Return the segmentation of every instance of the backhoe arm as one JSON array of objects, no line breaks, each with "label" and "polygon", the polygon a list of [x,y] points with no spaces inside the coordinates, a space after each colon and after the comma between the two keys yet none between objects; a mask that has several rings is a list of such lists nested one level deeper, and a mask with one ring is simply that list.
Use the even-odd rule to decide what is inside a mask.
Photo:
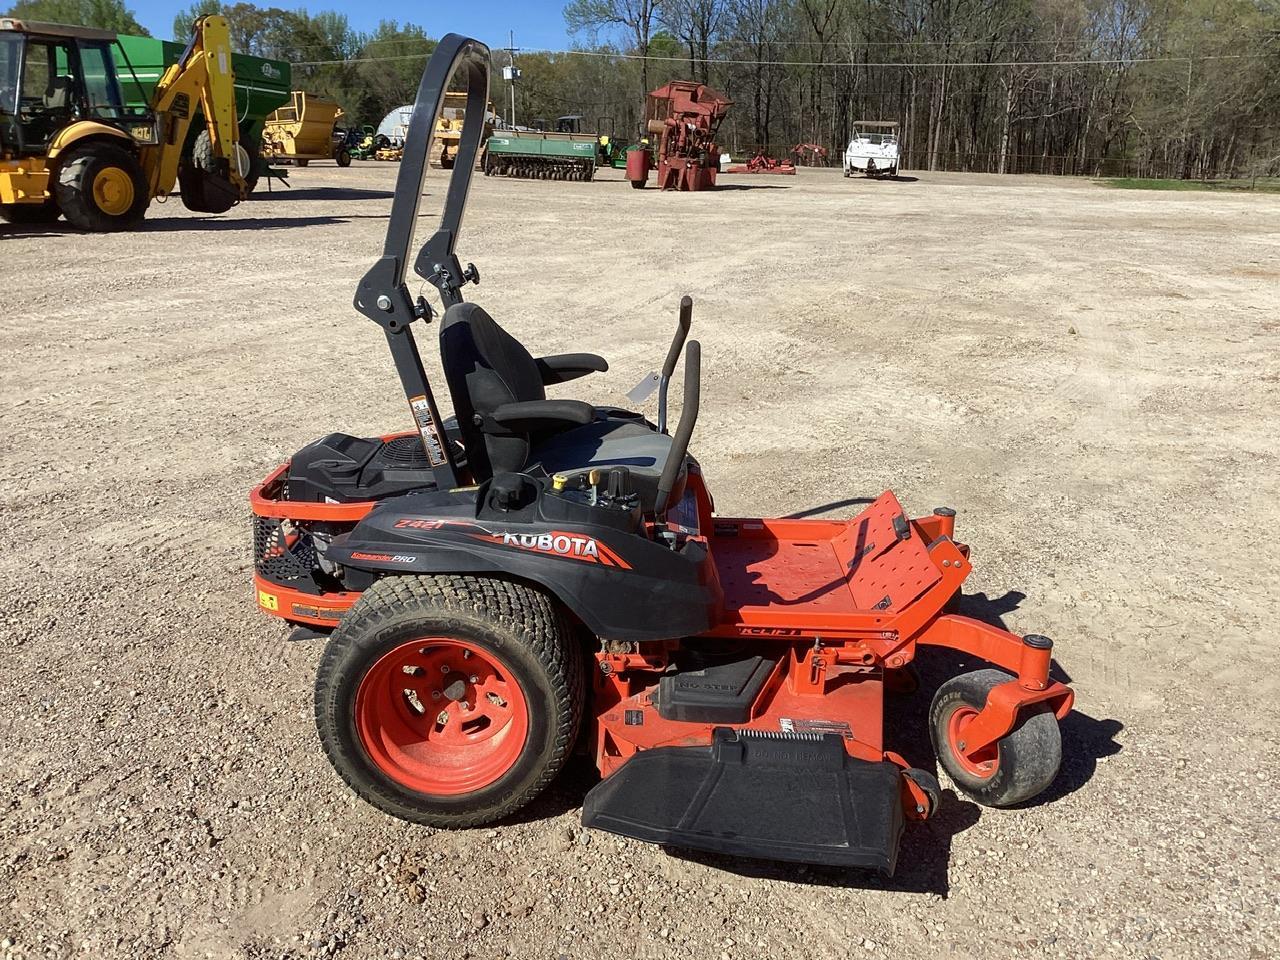
[{"label": "backhoe arm", "polygon": [[190,41],[181,58],[167,69],[156,86],[151,105],[157,116],[160,127],[160,144],[143,152],[143,164],[154,196],[165,196],[173,191],[183,151],[197,102],[206,122],[214,158],[226,161],[225,174],[243,198],[248,192],[239,161],[239,134],[236,110],[229,27],[225,17],[205,16],[196,20]]}]

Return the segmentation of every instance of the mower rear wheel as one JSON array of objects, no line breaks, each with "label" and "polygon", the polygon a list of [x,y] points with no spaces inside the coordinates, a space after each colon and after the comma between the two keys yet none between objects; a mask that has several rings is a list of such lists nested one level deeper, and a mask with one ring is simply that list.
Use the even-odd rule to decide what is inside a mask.
[{"label": "mower rear wheel", "polygon": [[339,774],[362,798],[387,813],[411,822],[450,828],[480,825],[505,817],[531,801],[559,772],[576,740],[583,702],[582,656],[566,621],[546,594],[508,581],[461,577],[387,577],[365,591],[330,639],[318,672],[315,695],[316,720],[323,748]]},{"label": "mower rear wheel", "polygon": [[930,731],[935,751],[940,763],[956,786],[976,802],[985,806],[1006,807],[1023,802],[1041,793],[1056,777],[1061,761],[1061,737],[1055,713],[1047,703],[1033,706],[1020,715],[1017,725],[1001,739],[975,756],[965,756],[961,751],[966,726],[985,707],[989,690],[1015,678],[999,670],[987,669],[963,674],[944,683],[934,696],[930,710]]}]

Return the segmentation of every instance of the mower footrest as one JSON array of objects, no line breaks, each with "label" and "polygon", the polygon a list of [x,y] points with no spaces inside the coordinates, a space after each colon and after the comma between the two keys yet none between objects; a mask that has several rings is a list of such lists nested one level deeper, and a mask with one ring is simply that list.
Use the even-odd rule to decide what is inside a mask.
[{"label": "mower footrest", "polygon": [[663,747],[639,752],[586,795],[582,815],[583,825],[646,841],[740,856],[872,869],[892,874],[903,822],[899,767],[887,762],[867,762],[849,756],[839,735],[767,733],[716,728],[708,747]]}]

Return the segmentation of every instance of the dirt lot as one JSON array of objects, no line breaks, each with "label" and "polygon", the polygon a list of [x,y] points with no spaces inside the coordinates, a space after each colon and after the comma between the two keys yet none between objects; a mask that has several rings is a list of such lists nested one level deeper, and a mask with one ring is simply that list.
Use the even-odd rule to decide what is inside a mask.
[{"label": "dirt lot", "polygon": [[[733,180],[713,195],[661,195],[615,183],[477,182],[460,252],[484,273],[473,298],[542,351],[599,350],[613,367],[577,392],[612,402],[662,360],[680,294],[691,293],[704,354],[703,414],[694,440],[722,513],[775,515],[894,488],[911,512],[952,504],[977,563],[965,609],[1053,637],[1080,708],[1064,725],[1065,768],[1043,801],[1021,810],[988,811],[951,796],[939,818],[908,830],[895,879],[682,855],[580,829],[577,812],[592,771],[581,761],[513,824],[448,834],[391,821],[349,794],[318,750],[310,712],[318,643],[293,643],[252,605],[246,491],[284,457],[322,432],[402,429],[408,420],[380,331],[349,307],[356,280],[379,253],[395,167],[296,170],[294,187],[205,220],[173,203],[153,208],[144,232],[100,238],[0,226],[6,281],[0,291],[1,572],[7,585],[0,623],[0,958],[75,957],[822,958],[847,956],[1261,958],[1280,952],[1280,827],[1273,781],[1280,766],[1277,415],[1280,390],[1280,198],[1115,191],[1061,180],[921,175],[916,182],[842,181],[837,171]],[[923,695],[893,706],[892,742],[924,765]]]}]

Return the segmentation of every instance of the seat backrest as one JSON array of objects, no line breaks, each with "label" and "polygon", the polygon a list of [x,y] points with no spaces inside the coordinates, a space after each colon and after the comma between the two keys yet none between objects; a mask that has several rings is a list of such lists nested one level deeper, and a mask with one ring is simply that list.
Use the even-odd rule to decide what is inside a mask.
[{"label": "seat backrest", "polygon": [[522,433],[483,433],[476,424],[476,416],[483,418],[505,403],[546,399],[540,372],[532,355],[479,306],[473,303],[461,303],[448,307],[440,324],[440,343],[442,363],[473,476],[477,483],[496,472],[517,471],[524,467],[530,450],[530,436]]},{"label": "seat backrest", "polygon": [[72,79],[67,76],[55,75],[49,79],[43,99],[43,106],[47,109],[54,109],[61,110],[68,107],[72,86]]}]

